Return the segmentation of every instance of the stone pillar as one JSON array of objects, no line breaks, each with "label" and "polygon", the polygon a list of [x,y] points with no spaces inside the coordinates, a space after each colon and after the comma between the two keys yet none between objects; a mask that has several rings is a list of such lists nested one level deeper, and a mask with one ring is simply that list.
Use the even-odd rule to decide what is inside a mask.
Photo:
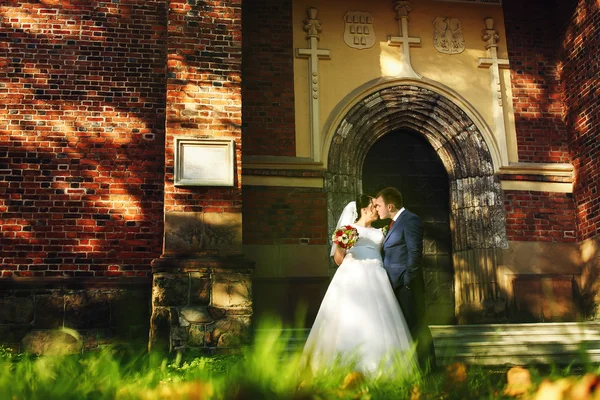
[{"label": "stone pillar", "polygon": [[[252,312],[251,280],[252,264],[242,256],[241,113],[241,55],[242,51],[241,0],[199,1],[169,0],[167,52],[167,78],[164,203],[165,228],[163,255],[152,262],[153,272],[152,309],[149,348],[174,350],[190,347],[209,349],[234,346],[248,342]],[[201,153],[175,151],[176,139],[197,143],[204,140],[233,142],[233,165],[226,167],[206,163]],[[233,181],[206,184],[212,176],[211,168],[232,168]],[[189,154],[192,180],[182,168],[182,154]]]},{"label": "stone pillar", "polygon": [[206,255],[191,257],[166,257],[153,261],[152,314],[150,332],[150,348],[173,351],[188,348],[203,349],[207,351],[234,347],[248,343],[251,336],[252,296],[251,276],[253,271],[253,263],[240,256],[223,257]]},{"label": "stone pillar", "polygon": [[503,320],[506,309],[506,293],[501,293],[498,282],[498,267],[501,263],[502,249],[507,247],[504,231],[505,221],[501,190],[497,179],[491,175],[451,180],[451,221],[453,244],[453,253],[456,315],[459,323],[499,322]]}]

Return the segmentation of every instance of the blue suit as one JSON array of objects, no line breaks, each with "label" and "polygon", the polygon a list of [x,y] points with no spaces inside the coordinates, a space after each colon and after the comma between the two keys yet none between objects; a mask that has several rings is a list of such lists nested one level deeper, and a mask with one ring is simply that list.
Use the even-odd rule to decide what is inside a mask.
[{"label": "blue suit", "polygon": [[398,217],[384,239],[383,246],[383,263],[413,338],[417,343],[417,356],[423,369],[428,362],[431,367],[435,367],[435,354],[431,334],[426,323],[425,288],[421,264],[423,252],[423,225],[420,218],[415,214],[405,209]]},{"label": "blue suit", "polygon": [[421,220],[417,215],[405,210],[398,216],[397,220],[387,234],[383,243],[383,253],[384,267],[387,272],[394,290],[406,285],[410,288],[418,284],[419,288],[424,287],[421,267],[421,263],[423,251],[423,226]]}]

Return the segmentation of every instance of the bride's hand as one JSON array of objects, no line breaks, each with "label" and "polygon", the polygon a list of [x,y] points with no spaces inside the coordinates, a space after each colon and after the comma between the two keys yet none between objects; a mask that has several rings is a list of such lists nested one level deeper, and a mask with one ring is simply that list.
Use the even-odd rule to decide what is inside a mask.
[{"label": "bride's hand", "polygon": [[338,266],[341,265],[342,262],[346,254],[346,249],[336,246],[336,250],[334,256],[334,260]]}]

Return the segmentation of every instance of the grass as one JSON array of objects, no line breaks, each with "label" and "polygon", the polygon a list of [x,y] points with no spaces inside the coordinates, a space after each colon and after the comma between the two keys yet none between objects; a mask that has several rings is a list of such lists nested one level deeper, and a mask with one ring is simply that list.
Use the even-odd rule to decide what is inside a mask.
[{"label": "grass", "polygon": [[[97,351],[74,355],[33,356],[13,353],[0,347],[0,399],[205,399],[450,399],[495,399],[512,398],[502,394],[506,383],[506,369],[470,367],[458,364],[427,375],[385,376],[369,379],[352,372],[352,367],[340,365],[316,376],[301,367],[300,353],[286,350],[288,338],[276,329],[270,329],[268,334],[257,339],[254,345],[239,354],[209,356],[191,353],[168,355],[149,353],[124,346],[107,346]],[[578,370],[554,367],[530,370],[534,389],[545,379],[556,380],[562,377],[590,372],[599,373],[597,366],[590,366]]]}]

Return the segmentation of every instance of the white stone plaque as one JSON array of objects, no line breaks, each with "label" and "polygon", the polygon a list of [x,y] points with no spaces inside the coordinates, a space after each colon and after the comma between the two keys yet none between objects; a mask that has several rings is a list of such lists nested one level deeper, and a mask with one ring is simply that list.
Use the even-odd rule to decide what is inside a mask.
[{"label": "white stone plaque", "polygon": [[201,139],[192,138],[175,138],[175,157],[174,186],[234,186],[235,163],[234,140]]}]

